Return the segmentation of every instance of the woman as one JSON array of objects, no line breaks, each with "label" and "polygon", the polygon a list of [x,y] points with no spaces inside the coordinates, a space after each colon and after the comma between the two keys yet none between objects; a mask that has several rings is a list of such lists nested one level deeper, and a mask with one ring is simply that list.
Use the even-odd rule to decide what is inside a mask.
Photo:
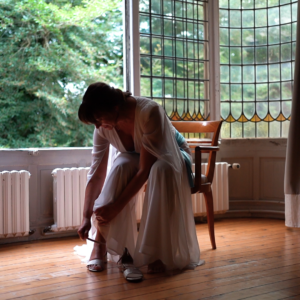
[{"label": "woman", "polygon": [[[114,88],[104,83],[98,82],[89,86],[84,96],[78,112],[79,118],[83,123],[95,125],[92,167],[88,175],[88,183],[86,188],[83,220],[78,232],[81,238],[85,240],[91,227],[91,215],[97,227],[95,240],[99,242],[94,244],[88,265],[89,271],[103,271],[107,253],[111,255],[110,259],[114,260],[123,254],[125,248],[135,267],[131,266],[125,274],[126,279],[136,279],[142,276],[136,268],[147,264],[149,273],[194,267],[199,264],[200,252],[197,240],[191,204],[190,188],[186,165],[175,137],[183,139],[174,128],[164,112],[163,108],[155,102],[149,99],[141,97],[134,97],[130,94]],[[148,179],[142,217],[138,235],[136,230],[135,200]],[[113,148],[119,151],[107,175],[107,168],[108,156],[112,157]],[[190,159],[190,152],[185,141],[181,139],[180,146],[185,152],[185,157]]]}]

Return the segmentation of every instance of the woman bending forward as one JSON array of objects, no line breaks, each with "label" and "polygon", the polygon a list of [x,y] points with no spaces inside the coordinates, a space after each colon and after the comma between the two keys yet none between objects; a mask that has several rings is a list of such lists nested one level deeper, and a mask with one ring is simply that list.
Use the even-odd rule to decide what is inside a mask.
[{"label": "woman bending forward", "polygon": [[[87,239],[93,222],[96,229],[95,243],[88,264],[88,270],[93,271],[103,271],[106,260],[106,254],[110,254],[110,259],[114,261],[123,254],[126,247],[127,256],[131,256],[133,262],[126,275],[129,280],[131,273],[139,272],[138,267],[148,265],[148,272],[169,271],[187,268],[193,268],[199,264],[200,252],[196,234],[191,202],[191,195],[186,163],[181,152],[185,151],[185,156],[190,158],[190,151],[184,139],[177,143],[175,136],[179,135],[167,117],[162,107],[152,100],[142,97],[135,97],[130,94],[114,88],[104,83],[98,82],[89,86],[84,96],[78,112],[79,118],[83,123],[95,125],[93,141],[92,163],[88,176],[88,182],[86,187],[83,220],[78,232],[82,239]],[[141,190],[148,179],[139,231],[137,231],[135,208],[135,201]],[[112,158],[113,150],[117,148],[118,152],[109,171],[108,169],[108,157]]]}]

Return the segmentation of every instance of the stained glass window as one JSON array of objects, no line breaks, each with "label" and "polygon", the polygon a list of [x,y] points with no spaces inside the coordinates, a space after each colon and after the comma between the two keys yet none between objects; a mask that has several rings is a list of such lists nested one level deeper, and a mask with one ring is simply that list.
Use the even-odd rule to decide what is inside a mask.
[{"label": "stained glass window", "polygon": [[220,77],[221,117],[224,121],[222,128],[222,138],[261,137],[287,137],[290,118],[296,42],[297,0],[219,0],[220,42]]},{"label": "stained glass window", "polygon": [[167,114],[172,120],[206,120],[209,116],[209,88],[208,65],[208,44],[207,1],[201,1],[185,0],[181,1],[173,0],[140,0],[140,37],[141,95],[150,97],[156,101],[164,107]]}]

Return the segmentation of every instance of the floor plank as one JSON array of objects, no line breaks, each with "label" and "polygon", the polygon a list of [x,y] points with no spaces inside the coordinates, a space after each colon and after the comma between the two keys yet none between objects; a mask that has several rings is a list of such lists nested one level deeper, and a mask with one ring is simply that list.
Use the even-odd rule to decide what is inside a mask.
[{"label": "floor plank", "polygon": [[[192,271],[187,271],[171,276],[165,274],[145,275],[144,281],[138,284],[128,283],[114,264],[109,262],[106,271],[99,273],[88,272],[78,256],[74,255],[73,247],[82,243],[79,239],[73,238],[50,240],[17,244],[1,245],[0,254],[0,299],[73,299],[172,299],[181,299],[232,300],[247,299],[251,300],[300,299],[300,231],[288,230],[284,225],[284,221],[271,219],[226,219],[216,221],[215,225],[217,249],[212,251],[208,234],[207,224],[196,224],[198,239],[201,251],[201,257],[206,263]],[[141,270],[146,273],[146,267]]]}]

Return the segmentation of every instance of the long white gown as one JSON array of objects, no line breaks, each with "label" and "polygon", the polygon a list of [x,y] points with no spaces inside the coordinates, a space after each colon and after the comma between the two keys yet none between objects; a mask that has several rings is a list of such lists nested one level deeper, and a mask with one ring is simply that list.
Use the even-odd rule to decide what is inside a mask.
[{"label": "long white gown", "polygon": [[[161,106],[149,99],[135,96],[136,102],[134,133],[134,141],[135,153],[127,152],[115,130],[106,130],[101,127],[94,130],[94,144],[92,154],[92,165],[88,177],[88,181],[92,178],[102,159],[107,148],[111,145],[109,161],[113,161],[107,176],[101,193],[94,203],[94,210],[115,200],[122,191],[138,169],[140,149],[143,145],[146,150],[158,158],[151,169],[148,180],[139,232],[137,230],[135,207],[136,198],[141,196],[142,189],[108,225],[99,227],[102,234],[106,240],[109,259],[116,261],[126,246],[133,258],[134,264],[138,267],[149,264],[159,259],[165,264],[167,270],[193,268],[201,263],[200,258],[200,251],[197,239],[193,214],[192,210],[190,188],[185,163],[175,138],[175,130]],[[92,237],[95,233],[95,226],[89,231]],[[114,148],[120,152],[115,156]],[[190,152],[186,144],[186,152]],[[98,225],[94,219],[94,226]]]}]

